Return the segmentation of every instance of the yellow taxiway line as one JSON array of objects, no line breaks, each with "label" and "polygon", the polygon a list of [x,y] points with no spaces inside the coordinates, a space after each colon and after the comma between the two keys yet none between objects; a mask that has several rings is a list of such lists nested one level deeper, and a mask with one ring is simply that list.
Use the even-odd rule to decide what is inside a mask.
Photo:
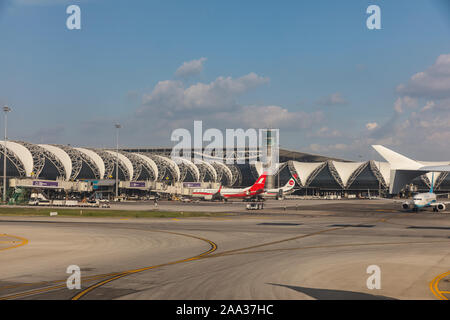
[{"label": "yellow taxiway line", "polygon": [[132,274],[144,271],[161,267],[171,265],[192,261],[197,260],[213,252],[217,249],[217,245],[213,242],[205,238],[195,236],[172,232],[164,232],[166,233],[170,233],[172,234],[186,236],[204,241],[210,244],[210,249],[198,255],[193,257],[175,261],[162,264],[131,270],[125,271],[118,275],[100,282],[94,285],[87,288],[76,295],[71,300],[78,300],[88,293],[96,288],[104,285],[110,282],[126,276]]},{"label": "yellow taxiway line", "polygon": [[443,300],[448,300],[448,298],[447,297],[443,295],[443,293],[448,294],[450,293],[450,292],[446,291],[440,291],[438,286],[440,281],[447,276],[450,276],[450,271],[448,271],[446,272],[441,274],[437,276],[430,282],[429,286],[431,291],[438,299]]},{"label": "yellow taxiway line", "polygon": [[[17,244],[9,247],[4,248],[0,248],[0,251],[3,251],[11,249],[20,247],[25,245],[28,244],[29,240],[25,238],[18,236],[11,235],[5,234],[0,234],[0,237],[9,237],[14,238],[20,240],[20,243]],[[2,241],[2,243],[16,243],[16,241]]]}]

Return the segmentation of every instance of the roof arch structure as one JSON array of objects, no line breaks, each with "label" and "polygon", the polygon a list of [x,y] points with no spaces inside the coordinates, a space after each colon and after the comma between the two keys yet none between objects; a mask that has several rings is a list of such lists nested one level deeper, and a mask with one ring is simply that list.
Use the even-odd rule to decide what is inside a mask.
[{"label": "roof arch structure", "polygon": [[83,148],[78,148],[74,148],[90,159],[95,165],[99,175],[99,179],[103,179],[105,176],[106,171],[104,162],[103,161],[101,157],[95,152],[89,149]]},{"label": "roof arch structure", "polygon": [[[113,163],[118,157],[119,162],[119,167],[121,167],[123,168],[121,168],[125,176],[125,179],[130,181],[133,179],[134,173],[133,163],[126,156],[119,152],[108,150],[105,150],[105,153],[107,153],[112,157],[108,157],[108,160],[113,160]],[[120,164],[121,163],[122,163],[122,167]]]},{"label": "roof arch structure", "polygon": [[297,179],[296,179],[300,186],[307,186],[314,178],[323,168],[326,164],[326,162],[316,162],[314,163],[306,162],[290,161],[288,163],[291,173],[295,173],[297,175]]},{"label": "roof arch structure", "polygon": [[[75,180],[78,176],[82,168],[83,164],[83,162],[90,162],[90,160],[85,159],[85,158],[81,152],[70,146],[62,145],[53,145],[63,150],[69,157],[71,161],[72,169],[71,173],[70,174],[70,180]],[[95,172],[92,168],[90,169],[94,172]]]},{"label": "roof arch structure", "polygon": [[232,180],[230,184],[232,186],[240,186],[242,182],[242,174],[240,169],[234,164],[225,164],[230,170],[232,173]]},{"label": "roof arch structure", "polygon": [[165,172],[164,168],[165,169],[169,169],[175,181],[176,182],[180,181],[180,170],[177,164],[173,160],[168,157],[160,155],[154,154],[145,154],[149,157],[158,165],[158,170],[160,174],[158,180],[162,181],[161,180],[164,178]]},{"label": "roof arch structure", "polygon": [[46,158],[55,165],[60,175],[64,175],[63,166],[55,156],[44,149],[37,145],[22,141],[13,141],[16,143],[27,149],[31,153],[32,159],[33,167],[31,175],[34,177],[39,177],[45,166]]},{"label": "roof arch structure", "polygon": [[359,170],[363,168],[368,164],[365,162],[344,162],[332,161],[333,165],[337,172],[341,180],[344,187],[345,188],[347,188],[353,181],[361,170]]},{"label": "roof arch structure", "polygon": [[217,174],[217,181],[222,181],[224,176],[228,182],[225,184],[231,186],[233,181],[233,174],[230,168],[220,161],[212,161],[211,164],[215,169]]},{"label": "roof arch structure", "polygon": [[[6,141],[6,155],[9,160],[13,162],[16,167],[21,175],[29,177],[32,175],[34,165],[33,156],[29,150],[21,144],[13,141]],[[4,140],[0,142],[0,144],[2,151],[4,150],[5,142]]]},{"label": "roof arch structure", "polygon": [[186,176],[188,171],[190,172],[193,179],[194,179],[194,183],[200,181],[200,172],[198,168],[193,162],[182,157],[174,157],[173,160],[176,163],[180,170],[180,181],[185,181]]},{"label": "roof arch structure", "polygon": [[[114,176],[117,158],[119,167],[118,179],[131,181],[148,180],[164,181],[170,183],[187,181],[204,182],[219,182],[223,185],[238,187],[249,186],[265,171],[262,161],[251,161],[250,153],[239,154],[239,150],[234,150],[233,158],[246,159],[245,163],[226,164],[226,152],[222,158],[217,153],[201,159],[171,158],[165,148],[119,150],[119,154],[113,149],[78,148],[67,145],[45,144],[32,144],[27,141],[6,141],[7,173],[9,177],[27,177],[43,179],[62,179],[73,181],[77,179],[106,179]],[[280,181],[292,175],[301,188],[313,188],[315,192],[363,192],[369,190],[380,190],[389,188],[391,183],[392,163],[379,161],[351,162],[343,160],[314,156],[314,162],[305,162],[309,159],[287,154],[278,165],[275,175]],[[432,162],[413,161],[415,165],[428,167],[411,182],[420,190],[426,190],[433,184],[435,191],[450,191],[449,173],[439,169],[450,165],[450,161]],[[0,141],[0,150],[3,154],[4,141]],[[438,170],[433,172],[428,170]]]},{"label": "roof arch structure", "polygon": [[194,159],[194,163],[197,167],[200,173],[200,177],[199,181],[205,181],[206,176],[208,173],[212,180],[212,182],[216,182],[217,180],[217,173],[214,167],[209,162],[202,160],[198,159]]},{"label": "roof arch structure", "polygon": [[154,180],[157,180],[158,178],[158,167],[155,162],[154,160],[153,160],[149,157],[145,155],[137,153],[132,153],[132,155],[141,159],[141,160],[145,162],[147,168],[153,172]]},{"label": "roof arch structure", "polygon": [[[135,156],[132,153],[119,151],[119,159],[121,159],[127,163],[128,163],[127,168],[130,174],[130,180],[135,181],[139,178],[142,172],[144,166],[148,165],[140,158]],[[115,151],[109,151],[114,153],[114,157],[118,153]]]},{"label": "roof arch structure", "polygon": [[72,170],[72,161],[68,154],[62,149],[58,147],[51,145],[44,144],[40,144],[38,145],[54,155],[59,161],[63,166],[65,174],[65,180],[69,180],[71,176]]},{"label": "roof arch structure", "polygon": [[112,154],[106,150],[100,149],[92,149],[101,159],[104,164],[105,170],[104,179],[109,179],[113,178],[115,170],[117,165],[119,169],[117,173],[119,177],[121,171],[125,180],[130,180],[130,173],[127,168],[127,167],[120,157],[118,159],[113,151]]}]

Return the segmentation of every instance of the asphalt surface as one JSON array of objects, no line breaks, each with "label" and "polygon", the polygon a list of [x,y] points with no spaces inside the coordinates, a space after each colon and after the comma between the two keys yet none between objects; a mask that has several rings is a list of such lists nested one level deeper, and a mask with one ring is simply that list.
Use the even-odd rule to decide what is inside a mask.
[{"label": "asphalt surface", "polygon": [[[413,213],[398,210],[398,204],[381,200],[329,201],[317,200],[275,200],[266,202],[264,211],[246,211],[243,203],[197,203],[159,202],[158,209],[163,210],[219,212],[221,216],[198,218],[157,219],[131,218],[26,217],[0,216],[0,299],[258,299],[450,299],[450,213],[435,213],[428,211]],[[68,289],[65,282],[70,275],[66,271],[69,265],[77,265],[81,270],[81,289]],[[367,267],[377,265],[381,272],[381,289],[369,289]],[[111,209],[152,210],[153,202],[145,203],[126,203],[114,205]]]}]

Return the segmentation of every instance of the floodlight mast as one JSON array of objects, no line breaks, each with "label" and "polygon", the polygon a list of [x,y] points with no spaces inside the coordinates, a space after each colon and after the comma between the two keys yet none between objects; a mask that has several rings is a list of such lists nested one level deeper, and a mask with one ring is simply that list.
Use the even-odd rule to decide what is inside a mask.
[{"label": "floodlight mast", "polygon": [[3,106],[4,116],[4,145],[3,152],[4,150],[3,159],[4,157],[3,166],[3,194],[2,201],[6,203],[6,158],[7,138],[7,113],[11,111],[11,110],[12,109],[7,106]]},{"label": "floodlight mast", "polygon": [[115,186],[115,192],[116,200],[118,197],[118,173],[119,175],[118,168],[119,148],[119,130],[121,127],[121,125],[117,123],[115,124],[116,132],[116,163]]}]

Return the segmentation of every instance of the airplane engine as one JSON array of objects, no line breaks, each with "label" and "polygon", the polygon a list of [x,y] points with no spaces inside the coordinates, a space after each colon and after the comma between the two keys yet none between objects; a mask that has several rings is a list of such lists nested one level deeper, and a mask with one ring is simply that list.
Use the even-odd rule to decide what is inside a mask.
[{"label": "airplane engine", "polygon": [[402,208],[405,210],[407,210],[411,209],[411,206],[409,202],[405,202],[402,204]]},{"label": "airplane engine", "polygon": [[445,211],[446,207],[445,204],[441,203],[437,204],[436,207],[437,211]]}]

